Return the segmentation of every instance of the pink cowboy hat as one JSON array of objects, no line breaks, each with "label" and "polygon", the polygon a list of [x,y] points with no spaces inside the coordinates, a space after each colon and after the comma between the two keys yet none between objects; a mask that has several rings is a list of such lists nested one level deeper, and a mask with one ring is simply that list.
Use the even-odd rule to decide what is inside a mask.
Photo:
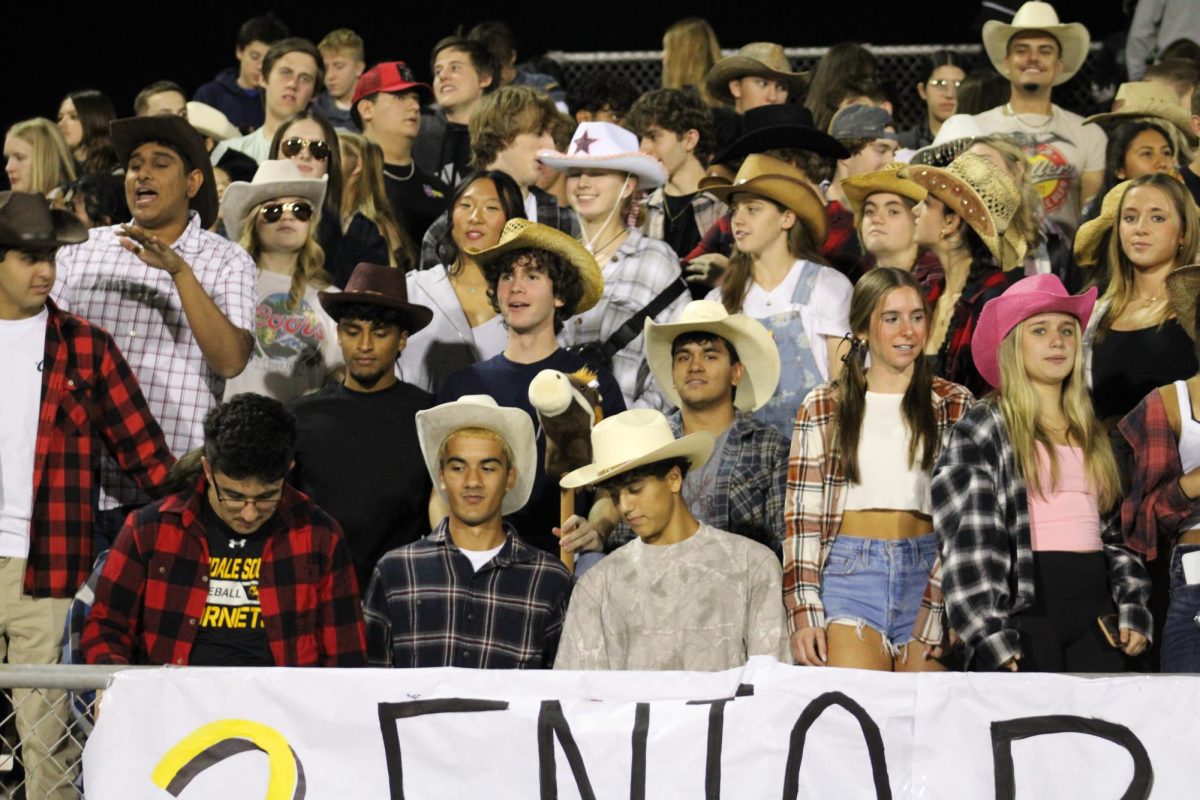
[{"label": "pink cowboy hat", "polygon": [[1065,313],[1077,318],[1082,328],[1086,328],[1094,307],[1098,291],[1095,286],[1080,295],[1070,295],[1059,278],[1050,274],[1039,274],[1019,280],[998,297],[991,300],[984,306],[972,336],[972,354],[977,371],[994,389],[1000,386],[999,346],[1006,335],[1024,320],[1039,314],[1051,312]]}]

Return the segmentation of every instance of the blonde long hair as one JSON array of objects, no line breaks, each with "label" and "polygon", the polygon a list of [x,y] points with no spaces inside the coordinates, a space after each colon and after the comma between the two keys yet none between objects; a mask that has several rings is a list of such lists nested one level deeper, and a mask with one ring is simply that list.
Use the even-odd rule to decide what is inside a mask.
[{"label": "blonde long hair", "polygon": [[[293,309],[299,308],[306,288],[310,286],[320,289],[326,288],[333,282],[324,268],[325,253],[316,239],[316,231],[321,210],[314,206],[314,216],[306,223],[308,227],[304,244],[298,253],[288,297],[288,308]],[[239,243],[257,263],[263,251],[262,244],[258,236],[256,222],[263,206],[275,201],[269,200],[254,207],[243,223]]]},{"label": "blonde long hair", "polygon": [[39,117],[15,123],[8,129],[7,134],[18,138],[30,145],[33,150],[31,160],[30,191],[47,195],[57,187],[74,180],[77,176],[74,159],[70,149],[58,128],[52,121]]},{"label": "blonde long hair", "polygon": [[[401,265],[406,269],[416,264],[417,251],[411,239],[395,218],[386,191],[383,175],[383,154],[379,145],[358,134],[341,130],[338,141],[346,147],[342,154],[343,190],[340,213],[345,220],[360,212],[379,229],[387,244],[389,255],[389,266]],[[362,168],[355,174],[360,163]]]},{"label": "blonde long hair", "polygon": [[681,89],[691,86],[696,88],[705,104],[711,107],[718,104],[709,94],[706,88],[705,78],[712,67],[721,57],[719,42],[711,25],[703,18],[691,17],[680,20],[669,27],[663,37],[663,53],[662,88]]},{"label": "blonde long hair", "polygon": [[[1020,323],[1006,335],[999,347],[1000,386],[995,396],[1006,426],[1014,454],[1018,474],[1024,478],[1028,491],[1044,498],[1058,486],[1058,461],[1054,445],[1047,431],[1038,420],[1040,398],[1028,377],[1023,360],[1021,341],[1028,320]],[[1074,318],[1072,322],[1077,349],[1071,374],[1064,380],[1062,388],[1062,410],[1067,422],[1067,440],[1081,447],[1088,481],[1102,512],[1109,510],[1121,499],[1119,472],[1107,433],[1095,415],[1085,382],[1080,323]],[[1040,474],[1037,446],[1040,442],[1045,450],[1050,468],[1050,476]]]}]

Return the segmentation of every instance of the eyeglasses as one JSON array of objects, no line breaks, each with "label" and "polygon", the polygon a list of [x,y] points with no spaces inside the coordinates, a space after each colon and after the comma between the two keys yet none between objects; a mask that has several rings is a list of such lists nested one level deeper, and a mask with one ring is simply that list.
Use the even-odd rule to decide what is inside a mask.
[{"label": "eyeglasses", "polygon": [[289,211],[298,221],[307,222],[312,218],[314,211],[313,206],[305,202],[294,201],[285,203],[272,203],[264,205],[260,211],[264,221],[270,224],[277,223],[282,217],[284,210]]},{"label": "eyeglasses", "polygon": [[313,158],[320,161],[326,160],[330,154],[330,148],[326,140],[311,140],[298,137],[291,137],[281,142],[280,151],[284,157],[292,158],[298,155],[306,147]]},{"label": "eyeglasses", "polygon": [[276,496],[269,498],[231,498],[223,497],[218,483],[213,479],[211,484],[219,502],[231,513],[239,513],[248,505],[253,505],[256,510],[262,512],[271,510],[278,506],[282,499],[282,489]]},{"label": "eyeglasses", "polygon": [[945,91],[952,87],[956,90],[960,88],[963,82],[962,80],[935,79],[927,81],[927,87],[936,88]]}]

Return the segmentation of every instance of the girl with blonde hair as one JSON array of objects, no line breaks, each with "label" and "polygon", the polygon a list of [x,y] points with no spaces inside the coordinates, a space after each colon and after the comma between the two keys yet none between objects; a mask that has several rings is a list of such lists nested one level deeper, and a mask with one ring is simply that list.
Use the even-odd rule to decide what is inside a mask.
[{"label": "girl with blonde hair", "polygon": [[34,118],[16,123],[9,128],[5,136],[3,152],[6,161],[5,170],[12,190],[37,193],[46,196],[62,185],[75,180],[76,174],[74,159],[61,133],[49,119]]},{"label": "girl with blonde hair", "polygon": [[711,107],[720,105],[708,92],[705,86],[705,77],[721,56],[719,43],[712,27],[706,20],[694,16],[680,20],[667,29],[663,37],[662,88],[686,89],[690,88],[698,92],[704,103]]}]

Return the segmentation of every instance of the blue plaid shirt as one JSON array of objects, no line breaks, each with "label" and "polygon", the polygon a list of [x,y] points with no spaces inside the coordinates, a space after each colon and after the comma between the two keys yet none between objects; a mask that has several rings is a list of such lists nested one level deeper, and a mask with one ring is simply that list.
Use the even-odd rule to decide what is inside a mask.
[{"label": "blue plaid shirt", "polygon": [[499,553],[476,572],[467,556],[462,553],[449,536],[447,518],[427,537],[387,553],[376,566],[363,604],[370,666],[487,668],[491,669],[550,668],[554,662],[573,580],[563,564],[538,549],[522,543],[511,526],[505,525],[506,540]]}]

